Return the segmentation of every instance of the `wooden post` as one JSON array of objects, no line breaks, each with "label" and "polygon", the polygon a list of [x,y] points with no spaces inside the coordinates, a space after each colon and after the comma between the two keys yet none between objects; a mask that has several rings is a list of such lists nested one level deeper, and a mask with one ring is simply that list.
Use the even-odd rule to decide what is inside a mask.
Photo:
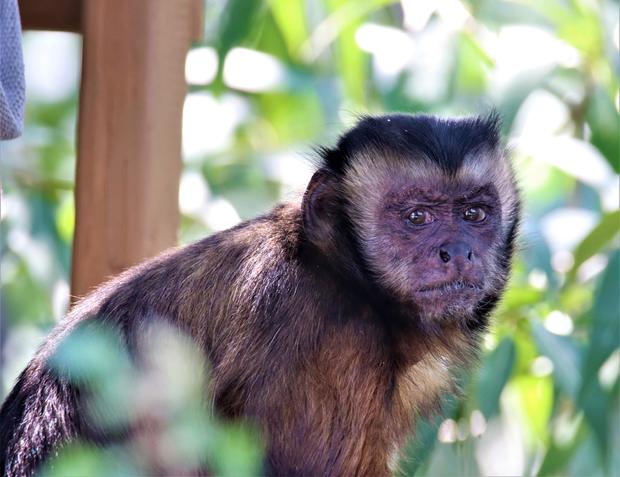
[{"label": "wooden post", "polygon": [[176,243],[178,220],[178,187],[181,168],[181,130],[182,108],[186,91],[184,68],[186,53],[191,42],[198,40],[202,27],[202,0],[83,0],[81,26],[83,37],[82,75],[79,110],[76,185],[76,228],[73,248],[72,299],[83,295],[102,281]]}]

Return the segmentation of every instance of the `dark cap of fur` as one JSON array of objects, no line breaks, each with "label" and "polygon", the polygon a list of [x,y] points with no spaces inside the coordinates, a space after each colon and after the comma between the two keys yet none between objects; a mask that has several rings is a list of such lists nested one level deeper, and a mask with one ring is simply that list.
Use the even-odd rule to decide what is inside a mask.
[{"label": "dark cap of fur", "polygon": [[482,148],[494,149],[499,146],[501,123],[500,116],[494,111],[486,115],[457,118],[442,118],[425,114],[391,114],[380,116],[363,116],[355,127],[340,137],[337,147],[330,149],[326,148],[319,151],[323,161],[323,167],[337,174],[342,173],[358,153],[365,151],[390,151],[402,157],[412,158],[423,156],[432,161],[447,173],[452,174],[459,169],[465,156]]}]

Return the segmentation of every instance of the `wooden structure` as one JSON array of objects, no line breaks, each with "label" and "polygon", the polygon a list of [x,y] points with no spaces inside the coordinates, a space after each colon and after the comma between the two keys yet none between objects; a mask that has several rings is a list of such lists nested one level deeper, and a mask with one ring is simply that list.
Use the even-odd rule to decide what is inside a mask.
[{"label": "wooden structure", "polygon": [[186,90],[184,75],[185,55],[191,43],[201,38],[204,0],[19,0],[23,29],[57,30],[82,33],[83,39],[82,66],[77,143],[76,200],[76,224],[74,241],[71,289],[72,300],[84,294],[110,276],[175,244],[178,224],[178,187],[181,168],[181,130],[182,108]]}]

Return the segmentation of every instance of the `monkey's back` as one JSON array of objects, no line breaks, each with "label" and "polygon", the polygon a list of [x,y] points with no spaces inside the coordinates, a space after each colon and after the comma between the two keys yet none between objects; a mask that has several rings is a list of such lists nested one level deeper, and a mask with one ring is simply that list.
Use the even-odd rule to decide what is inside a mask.
[{"label": "monkey's back", "polygon": [[[104,322],[118,333],[125,344],[131,348],[139,343],[138,335],[145,322],[164,320],[192,337],[213,369],[212,376],[213,391],[223,405],[231,393],[230,380],[234,374],[238,382],[241,369],[250,369],[238,350],[249,351],[256,347],[256,330],[261,329],[260,316],[272,308],[278,294],[292,291],[291,279],[295,276],[294,265],[300,238],[299,204],[292,203],[278,207],[270,213],[204,239],[193,244],[168,251],[153,259],[132,268],[94,290],[79,302],[50,335],[24,371],[0,410],[0,469],[5,469],[8,475],[29,475],[53,448],[65,441],[81,437],[92,438],[88,425],[78,413],[69,411],[79,409],[79,389],[49,367],[48,360],[60,343],[81,323],[87,321]],[[269,278],[267,288],[258,278],[266,274]],[[224,412],[232,413],[230,404]]]}]

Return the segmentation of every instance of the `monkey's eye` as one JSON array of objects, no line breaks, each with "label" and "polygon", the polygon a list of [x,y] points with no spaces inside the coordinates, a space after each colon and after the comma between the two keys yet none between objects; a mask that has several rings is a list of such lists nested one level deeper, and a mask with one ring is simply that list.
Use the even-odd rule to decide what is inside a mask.
[{"label": "monkey's eye", "polygon": [[482,222],[486,218],[486,214],[484,210],[480,207],[469,207],[463,214],[464,220],[472,222]]},{"label": "monkey's eye", "polygon": [[417,225],[424,225],[430,223],[434,221],[434,217],[427,211],[422,209],[413,210],[409,216],[409,220],[412,224]]}]

